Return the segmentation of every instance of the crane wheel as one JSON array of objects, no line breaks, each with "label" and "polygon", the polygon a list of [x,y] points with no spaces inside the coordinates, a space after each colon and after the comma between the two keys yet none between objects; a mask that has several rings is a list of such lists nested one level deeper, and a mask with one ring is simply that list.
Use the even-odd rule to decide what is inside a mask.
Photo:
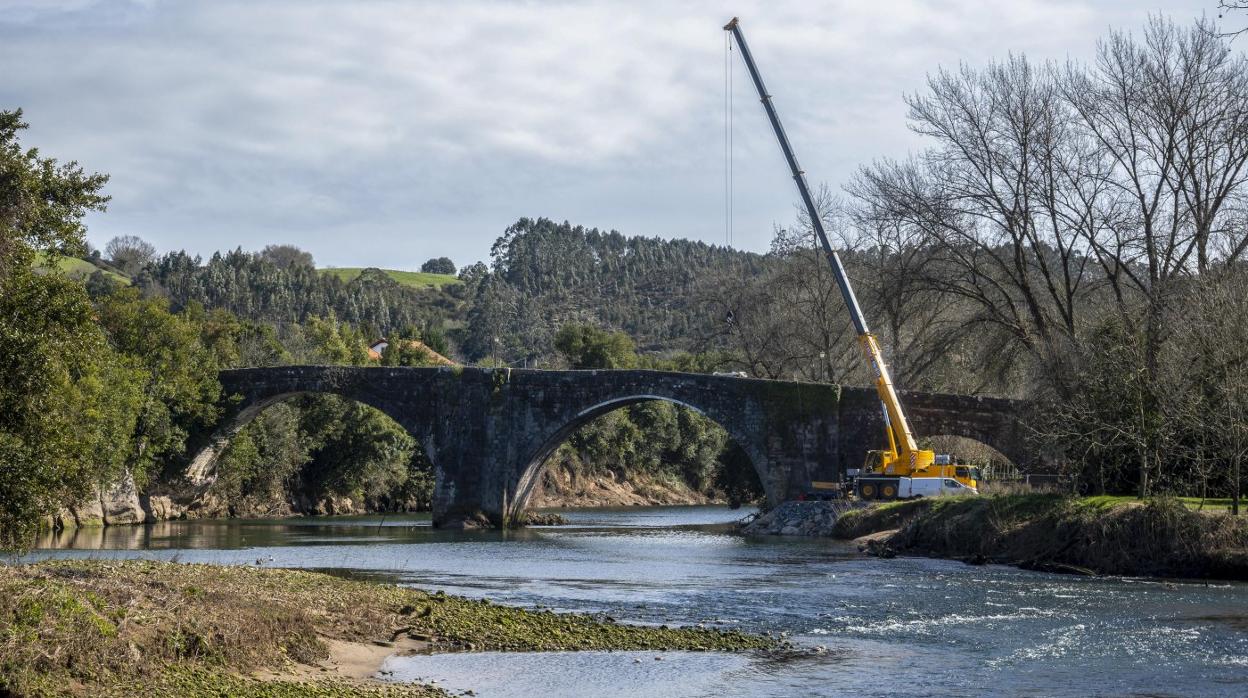
[{"label": "crane wheel", "polygon": [[887,484],[882,487],[881,493],[883,498],[888,499],[892,499],[896,497],[897,491],[894,485]]},{"label": "crane wheel", "polygon": [[861,494],[864,499],[874,499],[876,494],[876,489],[875,485],[871,484],[864,484],[861,488]]}]

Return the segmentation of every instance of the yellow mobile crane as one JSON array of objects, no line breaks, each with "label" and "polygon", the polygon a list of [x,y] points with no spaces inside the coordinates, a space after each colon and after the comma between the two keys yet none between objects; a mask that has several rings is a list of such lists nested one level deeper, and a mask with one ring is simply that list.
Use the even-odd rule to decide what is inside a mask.
[{"label": "yellow mobile crane", "polygon": [[891,499],[940,494],[968,494],[978,492],[978,471],[967,466],[951,464],[948,456],[938,456],[931,450],[919,448],[894,388],[877,340],[869,329],[838,254],[831,246],[805,179],[741,31],[739,19],[734,17],[724,28],[735,40],[793,176],[815,232],[826,255],[858,336],[859,343],[874,373],[876,388],[882,404],[887,442],[887,449],[868,452],[864,466],[855,480],[855,491],[862,499]]}]

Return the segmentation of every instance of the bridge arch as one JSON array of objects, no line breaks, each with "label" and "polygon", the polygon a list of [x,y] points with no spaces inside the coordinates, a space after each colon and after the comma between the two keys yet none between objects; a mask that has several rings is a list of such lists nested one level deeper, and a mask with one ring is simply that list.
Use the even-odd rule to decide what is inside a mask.
[{"label": "bridge arch", "polygon": [[766,464],[766,454],[759,449],[755,439],[726,423],[733,421],[724,416],[716,417],[714,408],[709,411],[689,400],[656,393],[644,393],[609,397],[581,409],[565,422],[550,429],[538,439],[536,449],[522,460],[521,472],[514,495],[509,503],[509,517],[514,519],[525,511],[553,453],[579,429],[607,414],[630,406],[651,402],[664,402],[686,408],[708,419],[726,432],[730,440],[745,452],[768,498],[776,496],[776,483],[772,482]]},{"label": "bridge arch", "polygon": [[[191,487],[190,492],[180,493],[183,499],[200,497],[216,481],[216,464],[232,439],[269,407],[301,396],[319,394],[335,395],[374,408],[392,420],[417,441],[436,470],[438,465],[424,443],[429,433],[422,410],[414,409],[421,401],[409,395],[399,404],[385,390],[377,390],[372,381],[360,381],[359,369],[336,367],[289,367],[269,369],[241,369],[221,372],[223,391],[223,415],[217,427],[195,451],[184,471],[185,480]],[[263,380],[254,380],[261,375],[265,376]]]},{"label": "bridge arch", "polygon": [[[272,462],[265,457],[258,461],[265,469],[244,476],[228,490],[217,490],[218,498],[228,492],[235,495],[253,492],[258,481],[263,487],[280,483],[294,509],[333,513],[344,495],[357,502],[380,502],[384,507],[410,500],[427,507],[427,492],[405,491],[406,500],[393,498],[407,476],[428,471],[433,465],[418,435],[382,407],[341,392],[303,390],[275,393],[233,405],[208,443],[197,451],[183,473],[194,488],[187,506],[191,509],[205,503],[212,507],[221,502],[199,500],[226,474],[218,469],[228,450],[244,430],[271,409],[283,404],[294,408],[292,421],[278,418],[282,431],[303,441],[295,452],[281,451]],[[356,456],[362,456],[387,468],[362,471],[351,466],[365,463]],[[303,435],[317,435],[322,427],[330,431],[310,443],[301,440]],[[311,396],[340,398],[327,401],[299,400]],[[279,454],[301,453],[307,458],[292,460]],[[346,443],[352,444],[348,451],[331,448]],[[365,430],[336,428],[344,424],[361,427]],[[407,443],[396,435],[401,432],[411,437]],[[233,513],[233,499],[225,497]]]},{"label": "bridge arch", "polygon": [[[899,394],[914,432],[920,438],[938,435],[961,437],[979,442],[997,451],[1014,465],[1026,469],[1037,464],[1040,460],[1029,447],[1024,420],[1025,404],[1019,401],[1000,398],[906,391]],[[860,458],[870,449],[880,447],[884,437],[884,424],[875,390],[860,388],[845,388],[842,393],[839,422],[841,439],[840,448],[842,467],[859,467],[862,462],[852,462],[851,458]]]},{"label": "bridge arch", "polygon": [[968,461],[974,464],[987,463],[1008,467],[1012,467],[1016,465],[1010,458],[987,442],[976,438],[952,434],[924,434],[920,441],[922,447],[929,448],[938,453],[946,453],[956,456],[962,461]]}]

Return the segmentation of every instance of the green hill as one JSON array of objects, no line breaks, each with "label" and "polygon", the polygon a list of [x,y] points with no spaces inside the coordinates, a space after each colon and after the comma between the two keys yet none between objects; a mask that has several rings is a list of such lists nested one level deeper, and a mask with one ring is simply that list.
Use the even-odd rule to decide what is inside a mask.
[{"label": "green hill", "polygon": [[[111,270],[101,268],[86,260],[72,257],[59,257],[56,261],[56,267],[68,277],[83,280],[90,276],[96,271],[103,271],[106,275],[123,284],[130,284],[130,278]],[[46,269],[48,265],[39,266]]]},{"label": "green hill", "polygon": [[[391,278],[404,286],[417,287],[441,287],[448,284],[456,284],[461,282],[455,275],[393,270],[381,270]],[[345,282],[349,282],[360,275],[364,268],[335,268],[318,269],[318,272],[336,277]]]}]

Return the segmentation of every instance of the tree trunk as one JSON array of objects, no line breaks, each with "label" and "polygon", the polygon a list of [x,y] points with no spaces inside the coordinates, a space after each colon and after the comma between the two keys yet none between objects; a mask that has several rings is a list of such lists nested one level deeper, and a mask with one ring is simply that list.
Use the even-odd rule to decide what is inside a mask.
[{"label": "tree trunk", "polygon": [[1240,484],[1240,467],[1242,456],[1236,455],[1233,462],[1232,483],[1232,515],[1238,516],[1240,512],[1240,495],[1241,491]]}]

